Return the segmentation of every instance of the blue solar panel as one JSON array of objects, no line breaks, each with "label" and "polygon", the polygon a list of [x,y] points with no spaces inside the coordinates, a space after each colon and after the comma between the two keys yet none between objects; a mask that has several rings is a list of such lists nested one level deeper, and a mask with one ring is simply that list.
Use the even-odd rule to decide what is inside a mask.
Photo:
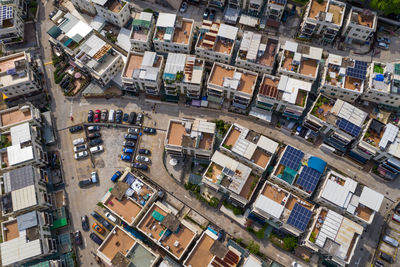
[{"label": "blue solar panel", "polygon": [[314,191],[319,180],[321,176],[321,173],[320,173],[316,170],[307,166],[305,166],[300,174],[298,180],[297,178],[296,184],[300,186],[306,191],[310,193]]},{"label": "blue solar panel", "polygon": [[337,121],[337,126],[344,131],[355,137],[358,136],[361,131],[361,128],[358,126],[350,122],[345,119],[341,119]]},{"label": "blue solar panel", "polygon": [[354,66],[355,67],[348,67],[346,71],[346,74],[347,76],[363,80],[367,79],[366,78],[368,63],[363,61],[360,61],[356,60]]},{"label": "blue solar panel", "polygon": [[298,170],[299,167],[302,159],[304,157],[304,153],[300,150],[294,148],[290,146],[287,146],[286,150],[281,159],[280,164],[281,164],[294,170]]},{"label": "blue solar panel", "polygon": [[306,208],[302,206],[297,203],[296,202],[293,208],[287,221],[288,224],[302,231],[304,231],[306,228],[308,224],[312,214],[312,212]]}]

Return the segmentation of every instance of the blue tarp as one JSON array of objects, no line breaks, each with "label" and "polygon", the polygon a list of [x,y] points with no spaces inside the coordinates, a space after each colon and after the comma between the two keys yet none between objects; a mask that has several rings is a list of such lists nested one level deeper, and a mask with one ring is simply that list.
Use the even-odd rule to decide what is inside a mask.
[{"label": "blue tarp", "polygon": [[384,75],[382,74],[377,74],[375,78],[376,81],[384,81]]},{"label": "blue tarp", "polygon": [[327,164],[325,161],[317,157],[312,156],[308,161],[308,167],[315,169],[317,171],[322,174],[324,171]]}]

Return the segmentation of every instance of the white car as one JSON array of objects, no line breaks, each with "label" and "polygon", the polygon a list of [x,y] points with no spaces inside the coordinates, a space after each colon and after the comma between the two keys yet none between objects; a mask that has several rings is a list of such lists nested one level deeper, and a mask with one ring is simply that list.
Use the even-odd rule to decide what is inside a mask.
[{"label": "white car", "polygon": [[137,155],[136,158],[136,160],[140,162],[149,163],[150,161],[150,159],[148,157],[140,155]]},{"label": "white car", "polygon": [[117,221],[117,220],[113,215],[108,212],[105,213],[106,218],[107,218],[114,223],[118,222]]},{"label": "white car", "polygon": [[296,262],[292,262],[292,267],[303,267],[303,266]]},{"label": "white car", "polygon": [[74,146],[74,152],[78,152],[83,151],[87,149],[87,145],[85,144],[80,145]]},{"label": "white car", "polygon": [[84,143],[85,142],[83,138],[79,138],[74,140],[72,141],[74,142],[72,142],[74,146],[80,145]]},{"label": "white car", "polygon": [[98,153],[103,151],[104,149],[102,145],[98,145],[100,146],[95,146],[90,148],[90,152],[93,154]]},{"label": "white car", "polygon": [[78,153],[75,153],[75,159],[80,159],[88,156],[88,152],[86,151],[82,151]]}]

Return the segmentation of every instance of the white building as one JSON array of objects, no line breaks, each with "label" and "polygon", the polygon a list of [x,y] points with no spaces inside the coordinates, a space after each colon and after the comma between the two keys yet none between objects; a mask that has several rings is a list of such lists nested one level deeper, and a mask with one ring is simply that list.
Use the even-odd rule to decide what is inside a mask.
[{"label": "white building", "polygon": [[230,64],[231,62],[235,42],[237,37],[238,29],[237,27],[231,26],[226,24],[222,24],[218,22],[214,22],[207,20],[203,20],[202,26],[200,28],[199,38],[198,38],[195,49],[195,54],[200,57],[211,63],[216,62],[220,62],[226,64]]},{"label": "white building", "polygon": [[0,110],[0,132],[5,133],[9,132],[10,127],[16,126],[24,123],[28,123],[34,126],[41,126],[42,122],[40,111],[31,104],[27,102],[26,104],[17,106],[11,108]]},{"label": "white building", "polygon": [[319,39],[321,43],[325,44],[329,44],[333,42],[335,38],[338,34],[342,26],[344,19],[346,7],[345,3],[333,0],[310,0],[301,25],[301,35],[302,37]]},{"label": "white building", "polygon": [[276,21],[280,22],[282,17],[283,12],[285,9],[287,2],[287,0],[268,0],[267,6],[265,10],[265,15],[266,13],[267,20]]},{"label": "white building", "polygon": [[22,52],[17,53],[6,56],[0,58],[0,92],[7,96],[7,98],[11,99],[20,97],[25,96],[29,96],[42,91],[42,82],[39,67],[34,59],[32,59],[30,53]]},{"label": "white building", "polygon": [[228,3],[229,7],[233,7],[233,8],[246,10],[252,13],[256,13],[257,14],[260,12],[264,2],[263,0],[228,0]]},{"label": "white building", "polygon": [[193,28],[194,20],[181,17],[177,17],[176,14],[164,13],[160,13],[156,23],[156,27],[154,35],[153,40],[154,47],[157,52],[164,53],[170,52],[181,53],[190,53],[191,48],[193,39]]},{"label": "white building", "polygon": [[235,62],[236,66],[260,73],[261,74],[271,74],[274,69],[277,56],[279,52],[279,44],[278,40],[269,38],[265,35],[248,31],[245,31],[243,35]]},{"label": "white building", "polygon": [[200,59],[193,55],[189,55],[178,53],[168,53],[163,75],[164,87],[166,95],[176,96],[183,95],[188,98],[197,99],[200,97],[203,85],[204,71],[204,60]]},{"label": "white building", "polygon": [[281,75],[286,75],[290,77],[310,82],[314,82],[316,79],[318,74],[320,62],[322,55],[323,49],[299,44],[295,42],[287,41],[286,42],[283,47],[281,58],[278,69],[278,73]]},{"label": "white building", "polygon": [[75,8],[79,10],[80,11],[86,12],[90,14],[91,15],[96,15],[96,9],[94,3],[91,1],[93,0],[71,0],[71,1]]},{"label": "white building", "polygon": [[132,93],[136,94],[140,91],[144,92],[148,95],[157,96],[160,94],[160,90],[162,81],[162,76],[161,74],[164,67],[164,59],[162,55],[158,55],[154,52],[147,51],[143,53],[133,52],[132,50],[128,55],[126,63],[124,68],[122,72],[122,82],[124,83],[126,91]]},{"label": "white building", "polygon": [[107,21],[117,26],[122,27],[128,22],[131,17],[131,13],[130,8],[128,3],[123,0],[92,0],[98,15],[103,18]]},{"label": "white building", "polygon": [[371,66],[370,66],[369,85],[361,97],[363,100],[376,103],[381,106],[388,109],[400,109],[400,63],[386,63],[372,62]]},{"label": "white building", "polygon": [[122,55],[113,48],[112,45],[101,39],[96,34],[92,34],[85,42],[81,44],[76,55],[75,59],[75,63],[82,69],[87,72],[103,86],[106,86],[123,68],[124,64],[123,60]]},{"label": "white building", "polygon": [[226,0],[208,0],[209,7],[210,6],[211,6],[219,8],[223,8],[225,5]]},{"label": "white building", "polygon": [[372,42],[374,33],[375,33],[377,25],[377,14],[371,10],[363,9],[358,8],[353,6],[349,14],[346,22],[342,31],[342,36],[346,38],[345,42],[350,43],[354,41],[363,43],[368,42]]},{"label": "white building", "polygon": [[130,36],[131,49],[137,51],[143,52],[152,50],[152,38],[154,31],[154,27],[155,29],[153,14],[148,12],[141,12],[136,14],[134,19],[132,23],[132,27],[131,31]]},{"label": "white building", "polygon": [[23,14],[21,13],[23,12],[20,8],[18,4],[13,1],[2,1],[0,4],[0,40],[4,43],[8,43],[21,42],[24,37],[24,21],[22,18]]}]

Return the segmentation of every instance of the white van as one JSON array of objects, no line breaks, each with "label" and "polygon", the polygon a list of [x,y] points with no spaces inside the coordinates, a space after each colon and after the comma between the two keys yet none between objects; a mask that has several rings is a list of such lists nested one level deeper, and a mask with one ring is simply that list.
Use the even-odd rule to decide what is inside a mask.
[{"label": "white van", "polygon": [[104,150],[103,146],[99,145],[99,146],[92,147],[90,148],[90,152],[93,154],[101,152]]},{"label": "white van", "polygon": [[72,142],[74,146],[76,146],[84,143],[85,142],[83,138],[79,138],[74,140],[72,141],[74,142]]},{"label": "white van", "polygon": [[108,122],[113,123],[114,121],[115,114],[115,110],[111,109],[109,112]]}]

